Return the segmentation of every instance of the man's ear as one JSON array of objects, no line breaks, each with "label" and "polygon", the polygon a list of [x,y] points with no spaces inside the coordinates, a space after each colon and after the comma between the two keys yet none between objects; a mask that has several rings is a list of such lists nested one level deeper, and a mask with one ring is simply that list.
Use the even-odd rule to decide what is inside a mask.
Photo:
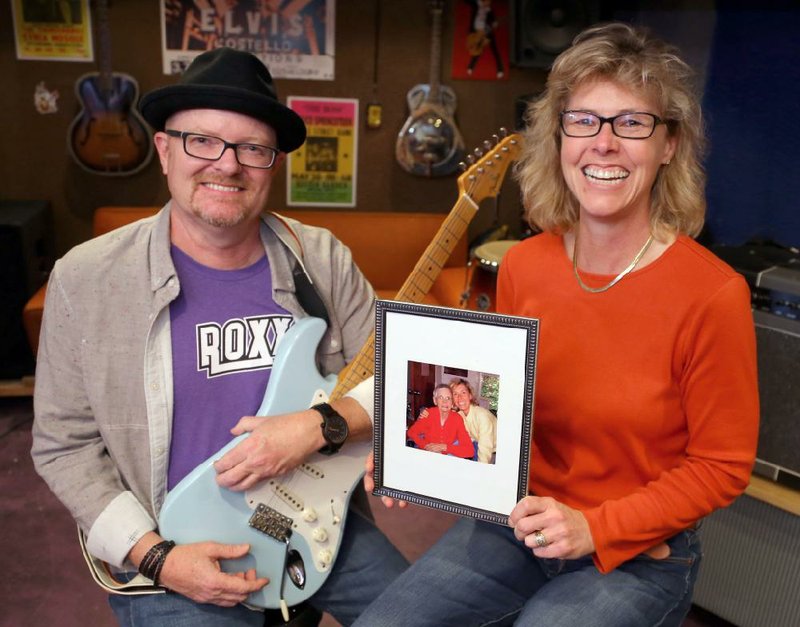
[{"label": "man's ear", "polygon": [[158,154],[162,169],[162,174],[167,175],[168,173],[168,162],[169,142],[169,138],[164,132],[158,132],[154,134],[153,141]]}]

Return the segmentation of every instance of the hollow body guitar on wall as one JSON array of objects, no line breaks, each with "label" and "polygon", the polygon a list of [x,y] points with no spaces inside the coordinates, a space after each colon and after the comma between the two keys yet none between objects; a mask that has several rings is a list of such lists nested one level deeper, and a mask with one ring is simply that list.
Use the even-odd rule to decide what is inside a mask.
[{"label": "hollow body guitar on wall", "polygon": [[441,84],[441,25],[443,9],[443,2],[439,0],[430,2],[433,25],[432,29],[431,60],[429,84],[418,84],[408,92],[407,99],[410,114],[399,133],[396,143],[396,160],[403,169],[412,174],[430,177],[444,176],[455,172],[464,156],[464,142],[454,119],[457,102],[456,96],[452,89]]},{"label": "hollow body guitar on wall", "polygon": [[105,0],[98,0],[95,4],[98,39],[98,72],[85,74],[77,80],[75,88],[76,94],[83,108],[70,125],[67,138],[68,151],[79,166],[90,173],[109,176],[121,176],[132,175],[145,167],[153,157],[153,142],[150,130],[135,108],[139,92],[137,81],[131,75],[111,71],[110,27],[108,21],[108,8]]},{"label": "hollow body guitar on wall", "polygon": [[[250,553],[241,559],[220,562],[224,572],[237,572],[254,568],[259,576],[267,577],[271,583],[247,598],[247,603],[258,607],[287,609],[308,599],[322,586],[332,569],[341,542],[349,501],[363,474],[365,460],[373,442],[348,442],[335,456],[314,455],[293,471],[266,480],[245,492],[234,492],[217,485],[213,462],[250,435],[243,434],[202,463],[167,494],[158,519],[160,535],[181,544],[206,541],[251,545]],[[315,366],[316,348],[326,329],[323,320],[309,317],[297,320],[279,344],[265,398],[255,415],[272,415],[297,411],[327,400],[335,400],[374,373],[374,335],[370,337],[354,360],[337,376],[322,377]],[[502,139],[458,178],[458,200],[396,296],[396,300],[421,303],[476,213],[480,200],[497,195],[507,170],[521,149],[518,136],[512,135]],[[84,554],[96,581],[110,592],[139,594],[147,591],[148,580],[139,579],[125,585],[112,580],[102,562],[87,553],[84,545]]]}]

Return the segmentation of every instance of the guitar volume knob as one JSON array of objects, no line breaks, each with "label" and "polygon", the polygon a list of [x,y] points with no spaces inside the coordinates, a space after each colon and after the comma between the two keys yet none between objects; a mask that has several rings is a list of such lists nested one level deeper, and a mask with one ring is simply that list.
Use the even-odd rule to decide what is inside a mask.
[{"label": "guitar volume knob", "polygon": [[325,528],[319,527],[313,531],[312,536],[314,540],[321,543],[328,539],[328,534]]},{"label": "guitar volume knob", "polygon": [[318,517],[316,512],[314,508],[306,507],[302,512],[302,517],[305,522],[312,522],[316,521]]},{"label": "guitar volume knob", "polygon": [[332,552],[328,549],[322,549],[318,554],[318,559],[322,568],[325,568],[329,566],[332,560],[333,556]]}]

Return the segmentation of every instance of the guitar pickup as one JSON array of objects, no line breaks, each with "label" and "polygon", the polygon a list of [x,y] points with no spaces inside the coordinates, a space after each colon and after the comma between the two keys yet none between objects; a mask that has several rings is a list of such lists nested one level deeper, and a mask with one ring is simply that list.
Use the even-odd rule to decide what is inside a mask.
[{"label": "guitar pickup", "polygon": [[307,463],[303,463],[298,466],[299,470],[303,472],[307,475],[315,479],[324,479],[325,475],[324,471],[319,466],[312,464]]},{"label": "guitar pickup", "polygon": [[259,531],[282,542],[287,542],[291,536],[292,532],[293,519],[286,516],[269,507],[262,503],[259,503],[249,520],[249,525]]},{"label": "guitar pickup", "polygon": [[275,481],[271,481],[270,483],[273,490],[277,496],[281,498],[284,502],[297,512],[301,512],[304,508],[302,499],[296,495],[283,485]]}]

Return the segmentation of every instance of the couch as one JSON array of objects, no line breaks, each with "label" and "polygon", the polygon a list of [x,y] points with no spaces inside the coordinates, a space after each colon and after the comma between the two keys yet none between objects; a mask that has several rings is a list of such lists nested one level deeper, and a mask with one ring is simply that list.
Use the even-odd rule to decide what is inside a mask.
[{"label": "couch", "polygon": [[[444,214],[303,210],[286,210],[279,213],[305,223],[329,229],[351,249],[355,261],[375,290],[379,298],[393,299],[436,234],[445,218]],[[443,306],[458,306],[467,274],[467,235],[461,237],[423,302]],[[93,219],[93,235],[97,236],[144,217],[155,215],[159,207],[104,206],[96,210]],[[45,297],[45,285],[30,298],[23,311],[23,320],[27,336],[35,354],[37,350]]]}]

